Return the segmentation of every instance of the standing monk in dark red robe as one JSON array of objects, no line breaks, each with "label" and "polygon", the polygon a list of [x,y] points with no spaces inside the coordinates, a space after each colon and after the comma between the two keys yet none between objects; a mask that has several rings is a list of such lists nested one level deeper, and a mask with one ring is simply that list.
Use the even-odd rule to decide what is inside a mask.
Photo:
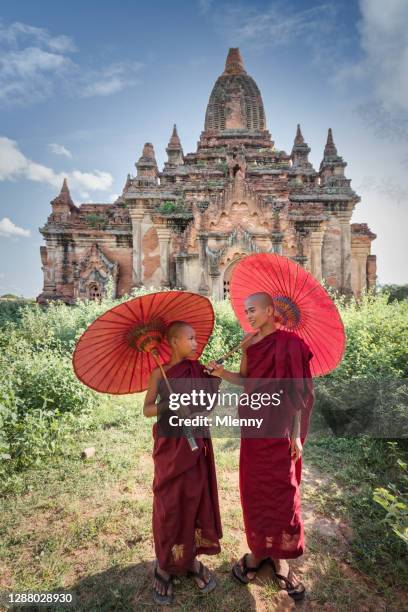
[{"label": "standing monk in dark red robe", "polygon": [[314,398],[309,362],[313,355],[305,342],[294,333],[277,329],[272,298],[267,292],[250,295],[245,302],[245,313],[249,322],[257,333],[248,335],[243,344],[243,354],[239,374],[227,371],[213,361],[209,365],[213,375],[222,377],[234,384],[242,384],[249,395],[256,389],[261,392],[273,388],[273,380],[280,379],[286,395],[282,402],[283,413],[272,406],[267,406],[269,422],[263,429],[269,437],[241,437],[240,458],[240,490],[246,536],[250,551],[233,568],[233,576],[245,585],[254,578],[265,560],[270,560],[280,584],[296,600],[305,596],[305,588],[290,568],[287,560],[301,556],[304,551],[304,529],[301,514],[300,486],[302,463],[302,451]]},{"label": "standing monk in dark red robe", "polygon": [[[156,556],[154,586],[154,601],[159,604],[170,604],[172,600],[172,576],[187,574],[193,576],[201,592],[208,593],[217,585],[210,571],[195,557],[200,554],[218,554],[220,550],[219,540],[222,535],[213,449],[210,437],[196,438],[198,450],[192,451],[187,440],[171,424],[170,417],[178,414],[169,409],[170,393],[158,367],[151,374],[144,405],[144,414],[149,417],[159,415],[159,421],[153,426],[154,446],[153,450],[154,470],[153,493],[153,533]],[[220,381],[206,374],[202,365],[196,360],[187,359],[197,348],[194,328],[181,321],[175,321],[167,328],[167,338],[172,350],[170,361],[163,366],[174,393],[189,393],[193,390],[205,389],[209,393],[217,392]],[[160,402],[155,404],[159,395]]]}]

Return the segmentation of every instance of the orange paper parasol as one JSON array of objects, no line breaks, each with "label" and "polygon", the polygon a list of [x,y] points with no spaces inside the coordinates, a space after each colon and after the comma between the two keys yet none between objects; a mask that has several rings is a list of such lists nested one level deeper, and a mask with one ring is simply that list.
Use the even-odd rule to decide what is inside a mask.
[{"label": "orange paper parasol", "polygon": [[339,312],[327,292],[315,278],[302,267],[288,258],[277,254],[261,253],[244,257],[234,268],[230,284],[230,296],[235,313],[245,331],[253,331],[244,314],[244,301],[249,295],[259,292],[266,292],[273,298],[279,326],[283,329],[294,332],[307,343],[313,354],[310,364],[312,375],[317,376],[329,373],[340,363],[345,349],[345,336],[344,327]]},{"label": "orange paper parasol", "polygon": [[183,320],[192,326],[196,333],[197,349],[195,359],[200,356],[212,332],[214,323],[214,312],[210,301],[203,296],[183,291],[164,291],[137,297],[121,304],[104,313],[93,322],[79,339],[73,357],[73,365],[75,373],[82,382],[96,391],[112,394],[128,394],[146,390],[150,372],[159,364],[168,360],[171,352],[165,337],[166,327],[175,320]]}]

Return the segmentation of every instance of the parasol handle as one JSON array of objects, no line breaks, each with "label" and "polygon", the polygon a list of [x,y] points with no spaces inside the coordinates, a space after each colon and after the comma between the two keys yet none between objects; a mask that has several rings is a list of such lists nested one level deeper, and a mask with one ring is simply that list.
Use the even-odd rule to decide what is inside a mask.
[{"label": "parasol handle", "polygon": [[[157,364],[166,383],[169,393],[173,393],[169,380],[165,372],[158,355],[157,351],[150,351]],[[191,450],[194,451],[198,450],[198,446],[191,432],[191,428],[183,425],[183,430],[189,444]]]},{"label": "parasol handle", "polygon": [[[243,342],[245,341],[241,341],[240,343],[236,345],[226,353],[215,361],[218,365],[220,365],[232,354],[241,348],[243,348]],[[214,368],[213,368],[205,370],[208,374],[212,372]],[[254,333],[251,337],[251,338],[258,333],[259,332],[254,332]]]}]

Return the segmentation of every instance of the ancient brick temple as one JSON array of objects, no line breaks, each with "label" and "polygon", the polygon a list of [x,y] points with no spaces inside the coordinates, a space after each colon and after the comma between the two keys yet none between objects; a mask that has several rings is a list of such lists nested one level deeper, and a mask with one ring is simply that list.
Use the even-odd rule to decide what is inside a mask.
[{"label": "ancient brick temple", "polygon": [[371,241],[376,237],[365,224],[350,223],[353,209],[360,200],[343,174],[347,163],[338,155],[330,128],[319,171],[315,170],[307,158],[310,151],[298,124],[291,154],[276,148],[267,129],[262,97],[254,80],[246,72],[238,49],[230,49],[224,71],[217,80],[210,95],[204,125],[195,153],[184,154],[175,125],[166,151],[168,158],[161,172],[157,166],[153,145],[147,142],[136,165],[136,176],[128,175],[122,194],[113,204],[73,204],[66,180],[59,195],[51,202],[52,212],[41,231],[47,244],[40,249],[44,276],[44,286],[38,302],[59,298],[70,304],[77,298],[97,298],[103,295],[109,278],[113,279],[116,295],[120,296],[139,286],[182,288],[220,299],[227,295],[232,269],[239,259],[253,252],[276,252],[291,258],[306,268],[318,279],[324,279],[342,292],[358,295],[376,283],[376,257],[370,253]]}]

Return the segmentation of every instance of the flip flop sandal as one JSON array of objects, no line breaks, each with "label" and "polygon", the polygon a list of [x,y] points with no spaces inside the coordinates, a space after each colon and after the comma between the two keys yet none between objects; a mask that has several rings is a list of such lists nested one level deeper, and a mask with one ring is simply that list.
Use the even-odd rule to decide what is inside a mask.
[{"label": "flip flop sandal", "polygon": [[153,598],[155,602],[160,605],[171,605],[173,598],[173,594],[168,595],[168,589],[173,579],[172,575],[167,579],[166,579],[158,573],[157,568],[157,561],[154,568],[154,576],[160,583],[164,585],[165,589],[165,594],[162,594],[157,591],[155,587],[153,587]]},{"label": "flip flop sandal", "polygon": [[198,572],[191,570],[187,571],[187,575],[191,577],[197,577],[205,583],[205,587],[201,587],[196,583],[198,588],[201,593],[209,593],[214,590],[216,586],[216,582],[214,576],[210,573],[209,581],[206,583],[204,572],[204,566],[200,560],[199,563],[199,570]]},{"label": "flip flop sandal", "polygon": [[[305,595],[306,590],[303,583],[299,582],[296,586],[291,582],[290,582],[289,578],[277,573],[274,561],[271,558],[271,562],[276,578],[277,578],[285,582],[286,587],[284,587],[290,597],[297,601],[303,599]],[[296,590],[301,586],[303,588],[300,590]],[[289,569],[289,576],[291,572]]]},{"label": "flip flop sandal", "polygon": [[[247,557],[250,553],[246,553],[240,560],[240,561],[235,564],[232,569],[232,575],[241,583],[246,585],[250,582],[256,578],[249,579],[247,576],[248,573],[255,573],[262,567],[266,560],[266,559],[262,560],[257,566],[251,567],[247,565]],[[241,567],[240,562],[241,560],[244,567]]]}]

